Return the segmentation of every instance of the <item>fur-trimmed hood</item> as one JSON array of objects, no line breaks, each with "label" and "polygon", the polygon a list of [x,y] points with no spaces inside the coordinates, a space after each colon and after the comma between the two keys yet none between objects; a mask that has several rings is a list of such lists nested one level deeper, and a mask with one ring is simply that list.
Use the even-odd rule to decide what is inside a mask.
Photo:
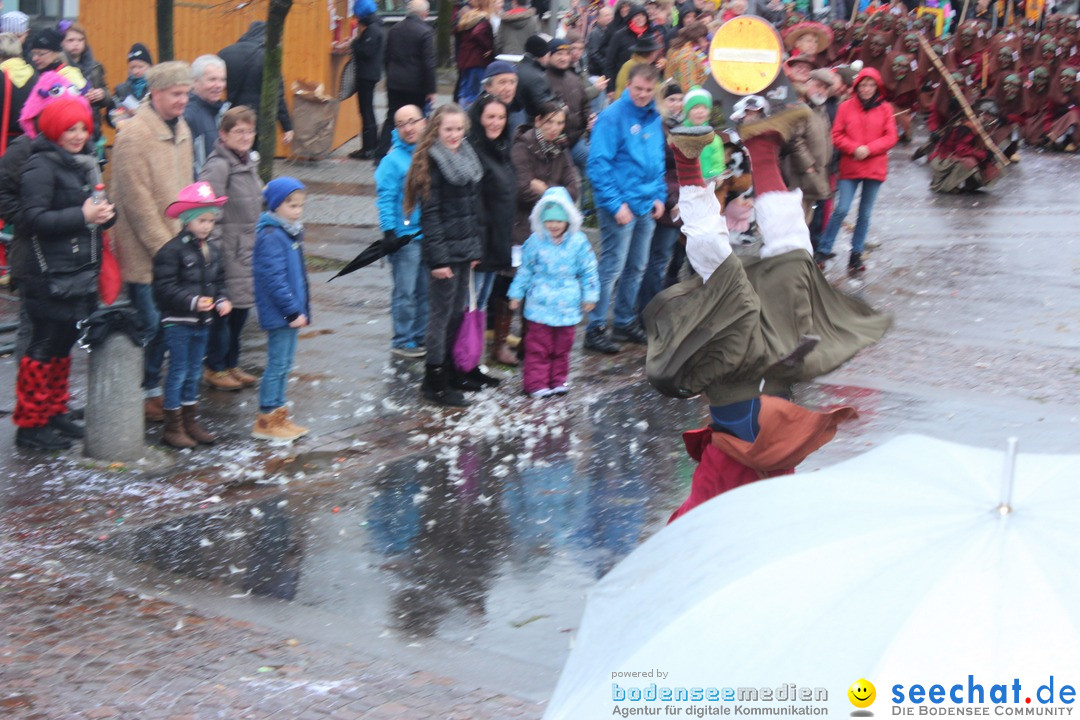
[{"label": "fur-trimmed hood", "polygon": [[533,233],[539,236],[546,236],[547,233],[539,217],[544,207],[554,203],[560,205],[565,211],[569,218],[569,227],[567,231],[567,236],[580,231],[583,219],[570,194],[564,187],[556,186],[547,189],[536,204],[530,214],[530,226]]}]

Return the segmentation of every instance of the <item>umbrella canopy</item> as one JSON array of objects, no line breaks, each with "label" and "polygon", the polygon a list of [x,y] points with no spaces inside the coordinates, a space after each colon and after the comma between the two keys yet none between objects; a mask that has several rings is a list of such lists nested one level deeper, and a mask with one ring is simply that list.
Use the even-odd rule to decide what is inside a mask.
[{"label": "umbrella canopy", "polygon": [[[819,472],[760,481],[714,498],[663,529],[616,566],[591,592],[578,636],[544,720],[611,717],[613,705],[658,706],[666,703],[613,703],[613,682],[623,687],[779,687],[788,683],[827,690],[827,709],[847,715],[853,708],[845,692],[863,677],[877,685],[876,716],[888,715],[892,685],[967,683],[969,674],[986,687],[1021,681],[1020,705],[1055,673],[1059,683],[1076,682],[1080,661],[1080,534],[1080,456],[1018,455],[1009,512],[1002,512],[1003,453],[916,436],[903,436],[860,456]],[[651,671],[668,675],[626,679],[612,674]]]},{"label": "umbrella canopy", "polygon": [[374,241],[353,259],[346,264],[340,271],[330,278],[327,282],[351,273],[375,262],[381,258],[391,254],[410,242],[413,236],[403,236],[390,239],[384,238]]}]

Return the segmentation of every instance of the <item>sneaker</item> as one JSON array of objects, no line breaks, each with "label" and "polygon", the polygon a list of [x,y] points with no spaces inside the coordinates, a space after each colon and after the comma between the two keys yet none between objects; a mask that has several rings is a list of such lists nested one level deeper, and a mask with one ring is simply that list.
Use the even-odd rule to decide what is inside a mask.
[{"label": "sneaker", "polygon": [[543,389],[537,390],[526,394],[531,398],[536,399],[541,399],[546,398],[552,395],[553,393],[552,389],[545,388]]},{"label": "sneaker", "polygon": [[564,385],[560,385],[555,387],[550,390],[550,394],[554,396],[561,396],[566,395],[569,391],[568,386]]},{"label": "sneaker", "polygon": [[835,253],[829,252],[825,253],[815,250],[813,254],[813,259],[820,270],[824,271],[827,261],[835,257]]},{"label": "sneaker", "polygon": [[392,347],[390,353],[400,357],[413,359],[425,357],[427,353],[426,348],[420,347]]},{"label": "sneaker", "polygon": [[243,386],[228,370],[214,371],[208,369],[204,371],[203,378],[207,385],[214,389],[230,391],[240,390]]},{"label": "sneaker", "polygon": [[612,339],[616,341],[646,345],[648,341],[647,336],[644,330],[638,323],[627,326],[614,326]]},{"label": "sneaker", "polygon": [[606,326],[600,326],[587,329],[584,342],[584,349],[606,354],[616,354],[620,352],[620,348],[608,337]]},{"label": "sneaker", "polygon": [[866,271],[866,267],[862,261],[861,253],[855,252],[853,251],[849,257],[848,270],[849,277],[857,277]]}]

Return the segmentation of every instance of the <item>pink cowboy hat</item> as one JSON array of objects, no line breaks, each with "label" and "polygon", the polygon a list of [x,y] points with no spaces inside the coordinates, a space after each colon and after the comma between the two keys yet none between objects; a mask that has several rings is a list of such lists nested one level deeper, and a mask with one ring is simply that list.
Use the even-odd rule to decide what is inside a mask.
[{"label": "pink cowboy hat", "polygon": [[168,217],[177,218],[183,213],[189,210],[202,209],[220,209],[228,200],[227,196],[216,197],[210,184],[202,181],[187,186],[179,192],[178,199],[166,208],[165,213]]}]

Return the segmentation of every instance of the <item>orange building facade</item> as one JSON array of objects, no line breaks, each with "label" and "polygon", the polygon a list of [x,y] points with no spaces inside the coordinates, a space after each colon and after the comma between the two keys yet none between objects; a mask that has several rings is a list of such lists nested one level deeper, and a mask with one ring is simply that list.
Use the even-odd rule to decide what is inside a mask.
[{"label": "orange building facade", "polygon": [[[287,102],[292,109],[291,87],[295,79],[324,84],[328,95],[336,98],[342,70],[349,56],[347,51],[333,51],[335,39],[348,39],[347,0],[295,0],[286,22],[284,37],[283,73]],[[159,60],[156,36],[155,3],[151,0],[82,0],[78,19],[85,26],[95,57],[105,66],[110,89],[125,80],[127,75],[127,53],[132,43],[141,42],[151,50],[155,60]],[[175,4],[174,27],[174,54],[176,59],[189,62],[203,54],[212,54],[233,43],[245,32],[252,21],[266,19],[268,0],[177,0]],[[359,133],[360,125],[355,97],[339,104],[333,147],[339,146]],[[280,157],[288,154],[287,149],[279,141],[277,153]]]}]

